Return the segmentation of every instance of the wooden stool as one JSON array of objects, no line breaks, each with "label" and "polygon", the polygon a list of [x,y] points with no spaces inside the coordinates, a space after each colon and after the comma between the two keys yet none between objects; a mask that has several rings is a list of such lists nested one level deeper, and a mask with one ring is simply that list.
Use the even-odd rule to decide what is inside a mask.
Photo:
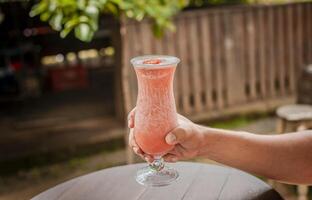
[{"label": "wooden stool", "polygon": [[[310,105],[298,104],[294,105],[289,105],[283,106],[278,108],[276,113],[277,113],[278,118],[277,125],[277,133],[281,134],[287,132],[302,131],[308,129],[312,127],[312,106]],[[308,200],[308,186],[302,185],[298,185],[297,189],[298,195],[298,200]]]}]

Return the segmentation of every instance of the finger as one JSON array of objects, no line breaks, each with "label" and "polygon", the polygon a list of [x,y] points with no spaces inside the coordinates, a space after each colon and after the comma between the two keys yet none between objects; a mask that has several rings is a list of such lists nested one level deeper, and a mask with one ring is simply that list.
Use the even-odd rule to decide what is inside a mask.
[{"label": "finger", "polygon": [[139,148],[139,147],[136,142],[134,137],[134,133],[133,129],[130,129],[129,138],[129,146],[132,148],[136,147]]},{"label": "finger", "polygon": [[137,146],[133,146],[135,147],[131,147],[135,154],[142,158],[144,161],[145,159],[145,153]]},{"label": "finger", "polygon": [[177,156],[178,155],[180,157],[185,157],[185,153],[187,150],[181,145],[179,144],[175,146],[175,151]]},{"label": "finger", "polygon": [[173,149],[166,154],[170,154],[180,158],[183,157],[184,152],[185,150],[180,144],[176,144],[174,147],[174,149]]},{"label": "finger", "polygon": [[144,153],[141,149],[137,147],[133,147],[132,150],[133,148],[134,153],[141,156],[142,155],[143,157]]},{"label": "finger", "polygon": [[180,143],[184,141],[185,141],[185,140],[187,136],[187,132],[185,131],[186,130],[180,127],[178,127],[174,129],[169,133],[167,135],[165,138],[167,144],[172,145],[176,145],[174,144]]},{"label": "finger", "polygon": [[179,154],[176,150],[175,148],[173,149],[166,154],[171,154],[177,156],[179,156]]},{"label": "finger", "polygon": [[147,162],[150,163],[151,163],[155,160],[154,159],[151,155],[146,154],[141,150],[142,153],[137,154],[137,155]]},{"label": "finger", "polygon": [[176,155],[170,154],[165,154],[167,155],[163,156],[163,159],[167,162],[177,162],[178,161],[178,157]]},{"label": "finger", "polygon": [[146,161],[145,156],[145,154],[144,153],[140,154],[142,153],[138,154],[136,152],[137,157],[138,155],[142,160]]},{"label": "finger", "polygon": [[154,159],[151,155],[145,154],[144,153],[144,158],[148,163],[152,163],[154,160]]},{"label": "finger", "polygon": [[134,123],[135,113],[135,109],[137,108],[135,108],[131,111],[130,112],[128,116],[128,127],[130,128],[134,128]]},{"label": "finger", "polygon": [[143,160],[145,160],[144,153],[142,154],[136,154]]}]

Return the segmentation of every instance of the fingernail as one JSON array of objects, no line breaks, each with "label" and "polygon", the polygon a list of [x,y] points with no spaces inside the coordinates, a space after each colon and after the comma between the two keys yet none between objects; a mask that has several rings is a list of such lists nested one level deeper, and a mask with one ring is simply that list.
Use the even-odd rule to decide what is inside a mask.
[{"label": "fingernail", "polygon": [[176,140],[176,136],[174,134],[170,133],[166,136],[166,138],[165,139],[168,144],[174,144]]}]

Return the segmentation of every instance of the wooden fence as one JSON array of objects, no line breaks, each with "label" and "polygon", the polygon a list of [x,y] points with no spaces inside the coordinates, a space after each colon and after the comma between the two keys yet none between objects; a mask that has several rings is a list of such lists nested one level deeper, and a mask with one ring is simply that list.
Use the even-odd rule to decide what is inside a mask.
[{"label": "wooden fence", "polygon": [[282,5],[260,6],[241,6],[192,10],[183,12],[175,18],[176,32],[169,32],[161,39],[155,39],[150,28],[150,21],[146,20],[140,23],[132,21],[123,21],[121,25],[122,71],[122,83],[125,111],[128,112],[135,105],[137,92],[136,77],[129,60],[133,57],[146,54],[163,54],[174,55],[180,58],[181,62],[177,69],[175,79],[175,94],[178,111],[196,120],[250,111],[272,109],[276,106],[293,101],[295,96],[296,84],[301,68],[312,61],[312,2]]}]

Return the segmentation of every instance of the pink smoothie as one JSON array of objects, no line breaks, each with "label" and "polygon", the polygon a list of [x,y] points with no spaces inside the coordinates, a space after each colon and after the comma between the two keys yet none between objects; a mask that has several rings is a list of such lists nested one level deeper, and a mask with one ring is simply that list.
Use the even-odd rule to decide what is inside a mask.
[{"label": "pink smoothie", "polygon": [[[135,123],[134,135],[137,143],[143,151],[151,155],[160,156],[171,150],[174,147],[165,143],[165,135],[177,126],[177,118],[175,102],[173,92],[173,78],[176,66],[176,64],[164,65],[164,63],[153,60],[148,60],[142,64],[150,64],[150,66],[141,66],[138,64],[135,68],[138,81],[138,95],[136,108]],[[158,67],[159,64],[163,64]]]}]

